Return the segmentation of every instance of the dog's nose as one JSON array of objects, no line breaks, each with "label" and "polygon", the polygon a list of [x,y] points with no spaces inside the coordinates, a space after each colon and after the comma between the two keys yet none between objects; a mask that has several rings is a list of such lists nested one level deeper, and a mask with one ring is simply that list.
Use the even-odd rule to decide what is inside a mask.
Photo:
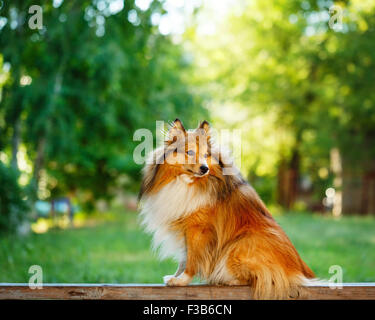
[{"label": "dog's nose", "polygon": [[203,174],[207,173],[207,172],[209,169],[207,166],[203,165],[201,165],[200,168],[201,173]]}]

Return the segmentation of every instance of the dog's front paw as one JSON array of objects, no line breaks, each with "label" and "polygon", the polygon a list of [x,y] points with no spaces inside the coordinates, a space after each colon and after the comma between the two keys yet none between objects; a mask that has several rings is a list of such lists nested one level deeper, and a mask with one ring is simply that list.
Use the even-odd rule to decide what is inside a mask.
[{"label": "dog's front paw", "polygon": [[178,277],[176,277],[173,275],[164,276],[163,278],[164,282],[167,286],[185,286],[189,284],[191,280],[191,276],[190,278],[187,274],[183,273]]},{"label": "dog's front paw", "polygon": [[166,284],[168,284],[169,280],[173,278],[175,278],[175,276],[173,275],[167,275],[163,277],[163,282]]},{"label": "dog's front paw", "polygon": [[184,286],[188,284],[188,282],[180,278],[176,277],[172,277],[168,279],[166,283],[167,286]]}]

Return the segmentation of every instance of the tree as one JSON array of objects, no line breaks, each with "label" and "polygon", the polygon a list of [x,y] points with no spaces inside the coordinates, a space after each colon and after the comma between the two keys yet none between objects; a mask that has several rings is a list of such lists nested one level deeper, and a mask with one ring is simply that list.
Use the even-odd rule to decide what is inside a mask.
[{"label": "tree", "polygon": [[[219,82],[217,86],[210,88],[217,99],[216,104],[233,104],[241,115],[236,119],[224,113],[222,108],[215,109],[220,118],[233,118],[232,126],[245,128],[245,158],[252,158],[246,164],[250,178],[256,181],[257,176],[278,177],[277,199],[284,207],[291,208],[301,193],[301,177],[308,177],[312,180],[318,200],[323,197],[325,189],[332,184],[333,172],[329,172],[331,149],[338,148],[343,156],[344,172],[352,171],[351,175],[344,173],[343,196],[351,206],[345,207],[345,200],[343,211],[347,213],[369,212],[374,211],[373,204],[361,209],[356,203],[369,203],[375,194],[361,195],[366,189],[355,195],[352,179],[361,180],[362,173],[355,168],[361,167],[366,174],[362,184],[368,186],[373,184],[373,145],[374,112],[372,83],[374,75],[371,68],[374,62],[373,28],[369,27],[373,24],[374,5],[363,6],[357,1],[337,2],[344,11],[343,30],[334,30],[329,27],[330,17],[329,10],[334,1],[278,1],[239,2],[241,8],[229,14],[213,36],[196,36],[196,46],[205,53],[198,62],[204,61],[207,66],[204,81]],[[348,159],[356,160],[357,165]],[[353,187],[344,187],[347,183]]]},{"label": "tree", "polygon": [[184,57],[182,47],[173,43],[170,38],[159,33],[158,26],[151,23],[151,15],[155,13],[165,14],[160,2],[154,1],[147,10],[141,10],[131,1],[127,1],[124,7],[114,10],[111,1],[67,1],[43,4],[43,30],[30,30],[27,25],[27,8],[33,3],[29,1],[16,1],[6,4],[1,13],[8,23],[0,30],[0,48],[5,60],[11,64],[10,80],[6,83],[0,106],[5,121],[1,129],[5,134],[3,150],[12,153],[15,160],[20,144],[24,144],[33,163],[33,176],[30,183],[34,186],[34,198],[45,198],[58,196],[62,194],[75,194],[81,203],[94,204],[97,199],[110,199],[117,189],[126,187],[130,190],[136,188],[139,177],[140,167],[133,162],[132,154],[135,144],[132,140],[134,130],[142,127],[154,130],[155,120],[171,120],[178,116],[193,121],[205,113],[199,96],[193,93],[191,87],[186,81],[184,74],[189,72],[190,64]]}]

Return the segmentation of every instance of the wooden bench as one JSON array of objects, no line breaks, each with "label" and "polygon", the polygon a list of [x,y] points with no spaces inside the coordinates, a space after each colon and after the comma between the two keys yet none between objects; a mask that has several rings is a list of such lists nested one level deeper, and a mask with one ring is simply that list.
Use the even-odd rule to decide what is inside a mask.
[{"label": "wooden bench", "polygon": [[[70,300],[90,300],[94,299],[113,300],[223,300],[251,300],[251,289],[247,286],[221,286],[199,285],[192,285],[184,287],[170,287],[160,284],[43,284],[43,288],[39,289],[31,289],[26,283],[0,283],[0,299],[47,299]],[[375,300],[375,283],[345,283],[342,287],[333,289],[326,285],[314,285],[306,287],[306,296],[294,299],[313,300],[362,299],[371,300]]]}]

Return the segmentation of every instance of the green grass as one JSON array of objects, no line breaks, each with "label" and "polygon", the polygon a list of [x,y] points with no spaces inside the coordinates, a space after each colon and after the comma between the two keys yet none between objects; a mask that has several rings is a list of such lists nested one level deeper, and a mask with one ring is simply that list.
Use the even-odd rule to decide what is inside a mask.
[{"label": "green grass", "polygon": [[[43,269],[43,282],[91,283],[161,283],[163,275],[174,273],[176,266],[172,260],[159,261],[150,249],[150,237],[142,232],[137,223],[137,215],[133,213],[115,214],[115,220],[107,221],[102,219],[95,225],[75,229],[51,230],[43,234],[32,234],[26,237],[16,237],[0,238],[0,282],[28,282],[29,277],[28,270],[31,265],[40,265]],[[365,281],[375,281],[375,219],[370,217],[346,217],[339,220],[316,215],[298,214],[288,214],[275,217],[290,237],[304,259],[316,273],[319,277],[327,279],[331,276],[328,271],[331,265],[340,265],[344,272],[344,282]]]},{"label": "green grass", "polygon": [[355,216],[348,216],[338,219],[326,216],[316,215],[287,214],[276,218],[288,235],[305,261],[318,276],[323,279],[329,279],[333,274],[329,274],[329,267],[335,265],[341,266],[343,271],[343,282],[375,282],[375,218],[370,216],[365,217]]}]

